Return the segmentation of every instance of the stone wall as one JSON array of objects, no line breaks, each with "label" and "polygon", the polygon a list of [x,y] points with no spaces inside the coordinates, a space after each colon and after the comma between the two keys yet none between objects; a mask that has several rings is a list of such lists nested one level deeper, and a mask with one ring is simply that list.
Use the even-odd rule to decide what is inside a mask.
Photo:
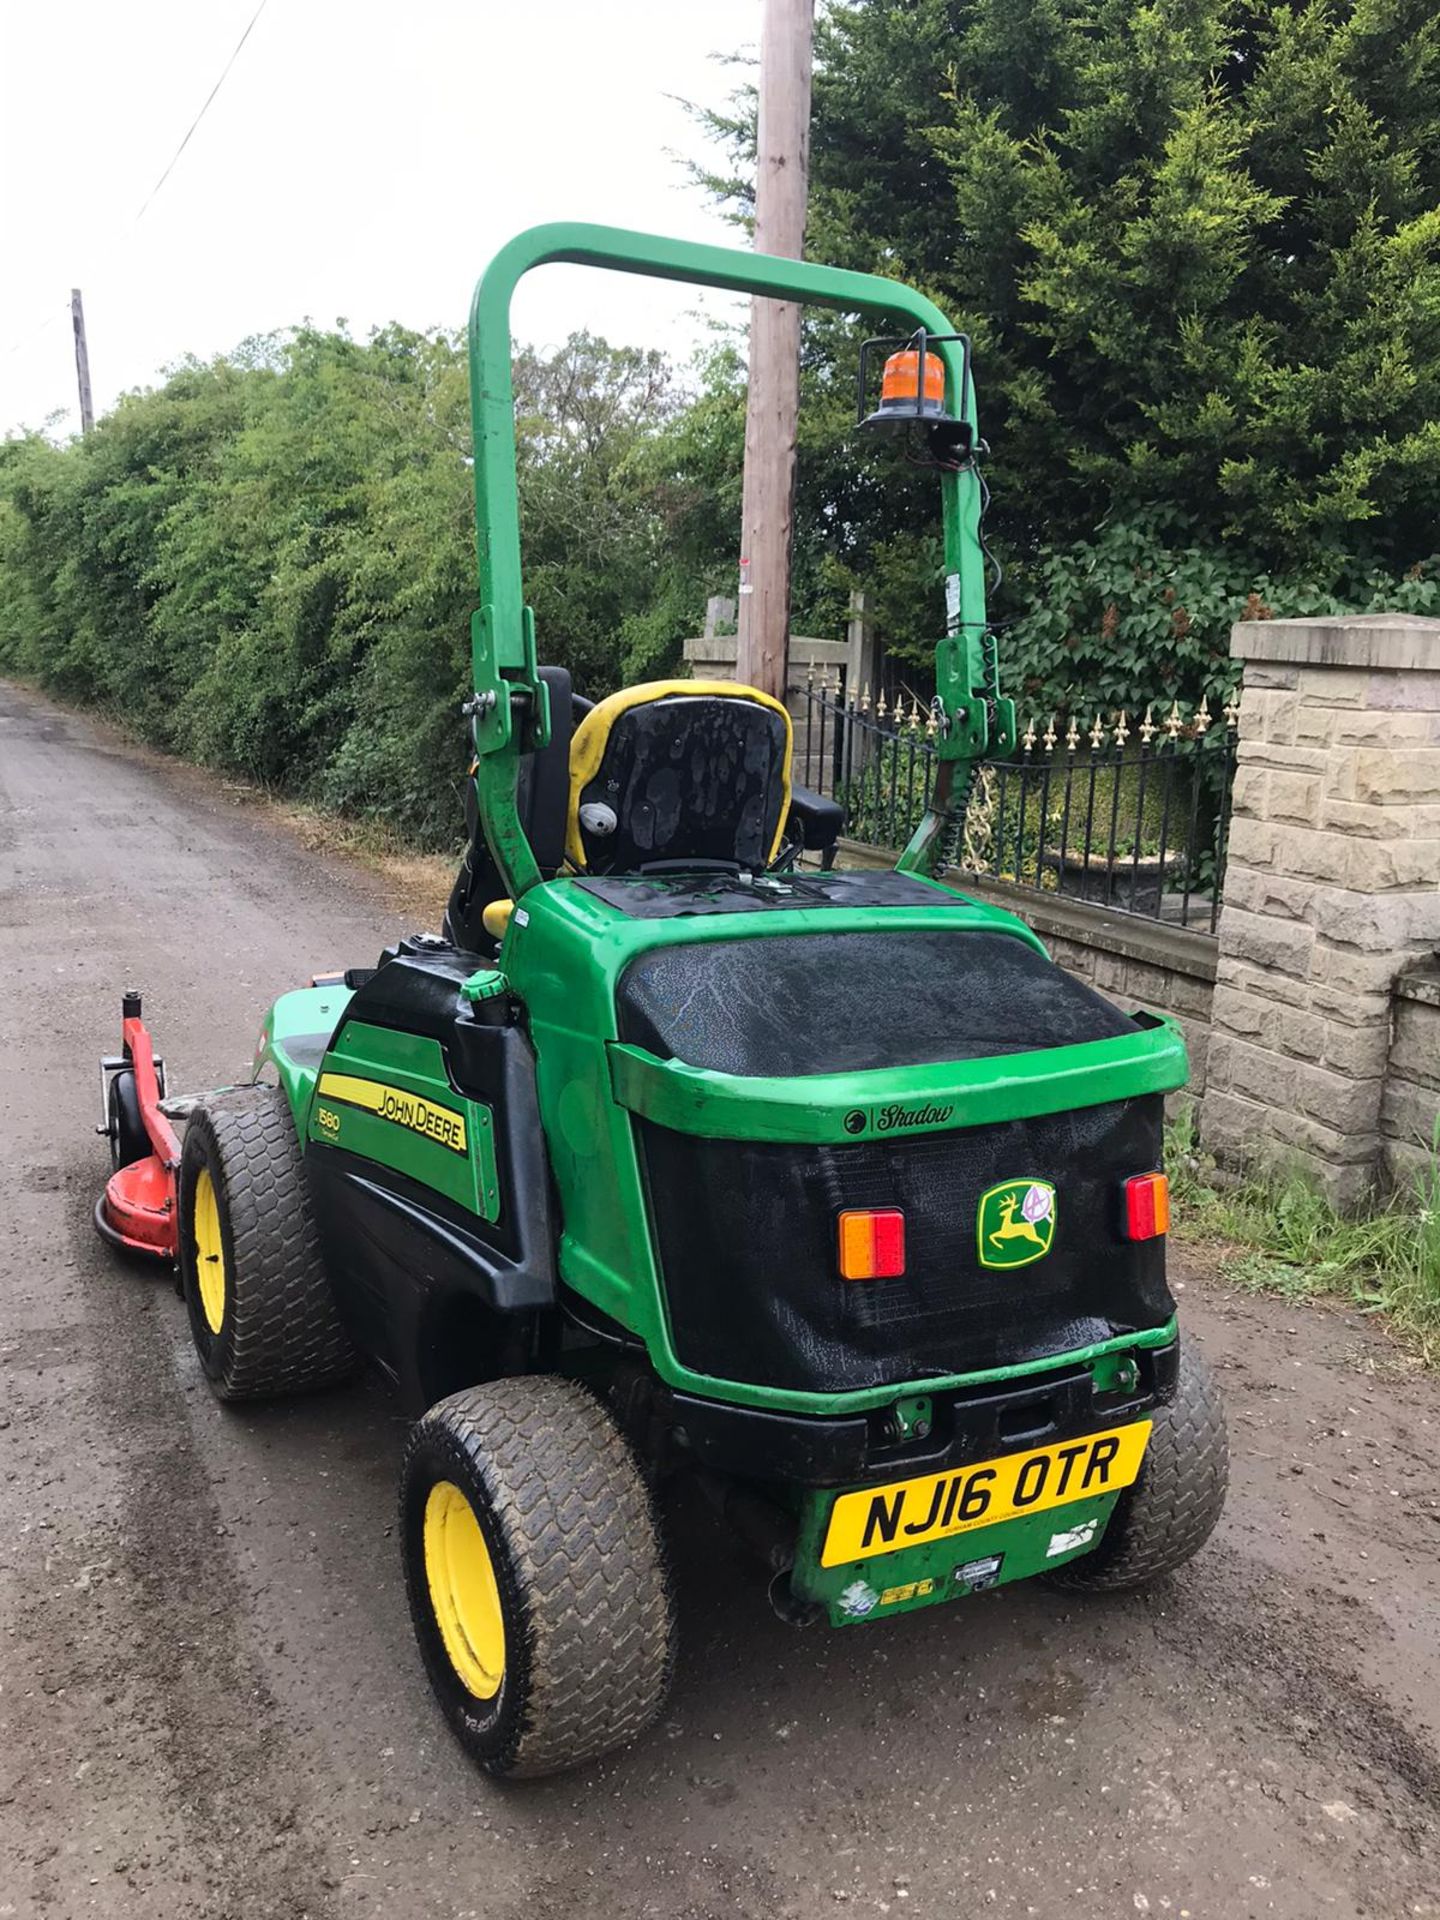
[{"label": "stone wall", "polygon": [[1382,1124],[1390,1059],[1392,994],[1401,975],[1440,941],[1440,622],[1392,616],[1243,623],[1235,627],[1232,650],[1244,663],[1240,734],[1202,1123],[1204,1143],[1223,1160],[1299,1158],[1343,1205],[1361,1200],[1386,1172]]},{"label": "stone wall", "polygon": [[[973,886],[969,889],[1018,913],[1037,930],[1061,965],[1128,1007],[1175,1016],[1186,1032],[1202,1142],[1222,1162],[1239,1168],[1274,1161],[1301,1164],[1345,1207],[1434,1169],[1431,1143],[1440,1101],[1440,621],[1387,615],[1242,623],[1233,630],[1232,651],[1243,664],[1238,757],[1218,938],[1026,889]],[[849,843],[841,863],[891,858]]]},{"label": "stone wall", "polygon": [[1382,1151],[1388,1183],[1400,1189],[1411,1188],[1434,1170],[1434,1133],[1440,1102],[1440,966],[1433,957],[1400,975],[1395,984],[1385,1090],[1381,1108]]}]

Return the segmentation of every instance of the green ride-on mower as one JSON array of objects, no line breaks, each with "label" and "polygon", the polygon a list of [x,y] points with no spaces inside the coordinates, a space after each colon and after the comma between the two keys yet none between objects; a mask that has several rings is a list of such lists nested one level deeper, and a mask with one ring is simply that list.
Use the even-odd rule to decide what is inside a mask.
[{"label": "green ride-on mower", "polygon": [[[1170,1022],[1123,1012],[1056,967],[1024,923],[944,883],[976,765],[1015,744],[986,613],[978,433],[968,345],[920,293],[884,278],[594,227],[556,225],[519,236],[479,282],[469,333],[481,606],[473,618],[472,838],[440,935],[417,935],[363,967],[281,996],[265,1018],[251,1083],[188,1105],[172,1230],[191,1328],[206,1375],[225,1401],[318,1388],[365,1356],[418,1411],[403,1459],[400,1537],[413,1622],[433,1690],[462,1744],[492,1774],[542,1775],[637,1737],[659,1713],[673,1665],[673,1611],[653,1491],[675,1475],[708,1497],[768,1566],[772,1604],[789,1620],[867,1623],[1039,1575],[1078,1591],[1131,1589],[1187,1562],[1216,1524],[1227,1484],[1223,1415],[1204,1360],[1180,1335],[1166,1281],[1162,1098],[1186,1080],[1184,1045]],[[893,872],[833,870],[839,808],[793,784],[791,719],[781,703],[741,684],[674,680],[583,701],[562,669],[541,666],[522,587],[508,309],[520,275],[551,260],[588,264],[872,315],[897,335],[866,343],[859,410],[883,357],[874,422],[937,472],[943,518],[945,621],[935,649],[934,800]],[[132,1115],[122,1161],[155,1147],[143,1192],[164,1213],[168,1136]]]}]

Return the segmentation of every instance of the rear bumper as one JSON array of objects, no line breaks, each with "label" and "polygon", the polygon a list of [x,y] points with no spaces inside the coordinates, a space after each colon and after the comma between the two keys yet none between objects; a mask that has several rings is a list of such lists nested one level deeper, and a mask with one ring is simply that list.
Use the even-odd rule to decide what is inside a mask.
[{"label": "rear bumper", "polygon": [[931,1396],[929,1431],[923,1438],[897,1438],[887,1430],[888,1410],[833,1417],[772,1412],[675,1392],[670,1395],[673,1417],[695,1459],[709,1469],[741,1478],[802,1488],[852,1487],[939,1471],[1032,1445],[1039,1446],[1139,1418],[1173,1397],[1178,1370],[1179,1338],[1163,1346],[1130,1349],[1137,1376],[1133,1387],[1107,1389],[1097,1382],[1095,1362],[1044,1371],[999,1385],[941,1392]]}]

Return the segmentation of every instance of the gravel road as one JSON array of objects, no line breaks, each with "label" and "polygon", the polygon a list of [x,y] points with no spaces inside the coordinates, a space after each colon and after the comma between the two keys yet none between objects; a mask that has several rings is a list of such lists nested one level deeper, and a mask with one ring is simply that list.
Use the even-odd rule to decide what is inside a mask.
[{"label": "gravel road", "polygon": [[799,1920],[818,1915],[1286,1917],[1440,1915],[1440,1392],[1358,1317],[1234,1295],[1181,1252],[1182,1308],[1228,1388],[1236,1467],[1230,1507],[1212,1544],[1182,1578],[1141,1598],[1095,1601],[1026,1587],[851,1632],[787,1629],[768,1613],[763,1583],[689,1503],[670,1503],[683,1655],[668,1719],[641,1747],[573,1776],[501,1789],[470,1770],[432,1707],[409,1632],[392,1522],[403,1421],[378,1389],[362,1384],[307,1404],[225,1412],[208,1395],[169,1283],[120,1263],[96,1241],[89,1214],[107,1162],[94,1133],[97,1057],[117,1044],[119,989],[139,984],[176,1088],[201,1089],[242,1075],[264,1004],[318,966],[368,963],[404,923],[375,875],[307,851],[264,811],[16,688],[0,687],[0,1151],[0,1628],[0,1916],[243,1916],[245,1920],[340,1920],[347,1915]]}]

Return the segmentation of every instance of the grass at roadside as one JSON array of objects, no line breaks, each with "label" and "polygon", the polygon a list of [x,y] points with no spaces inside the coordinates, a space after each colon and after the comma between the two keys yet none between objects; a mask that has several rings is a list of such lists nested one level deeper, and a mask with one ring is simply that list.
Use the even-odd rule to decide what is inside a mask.
[{"label": "grass at roadside", "polygon": [[355,820],[321,808],[294,802],[252,785],[226,781],[227,792],[266,809],[272,817],[283,823],[309,851],[351,859],[380,874],[394,891],[398,904],[416,917],[417,924],[433,931],[439,927],[460,860],[459,852],[448,856],[414,850],[399,833],[381,823]]},{"label": "grass at roadside", "polygon": [[[1219,1185],[1196,1143],[1191,1116],[1186,1114],[1169,1127],[1166,1154],[1177,1237],[1226,1244],[1220,1272],[1236,1284],[1290,1298],[1335,1296],[1386,1316],[1398,1332],[1417,1347],[1427,1364],[1440,1364],[1440,1161],[1433,1157],[1424,1181],[1376,1210],[1353,1216],[1341,1213],[1300,1170],[1253,1175],[1233,1184]],[[1439,1123],[1434,1145],[1440,1154]]]}]

